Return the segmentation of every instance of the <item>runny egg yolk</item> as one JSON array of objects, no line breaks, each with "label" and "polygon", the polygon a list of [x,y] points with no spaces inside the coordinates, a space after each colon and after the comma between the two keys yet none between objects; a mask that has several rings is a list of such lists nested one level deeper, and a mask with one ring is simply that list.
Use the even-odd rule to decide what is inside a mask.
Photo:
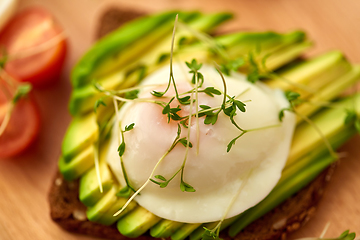
[{"label": "runny egg yolk", "polygon": [[[248,131],[236,141],[228,153],[227,144],[241,133],[224,113],[220,113],[215,124],[204,124],[204,117],[196,119],[194,114],[190,120],[188,128],[181,127],[181,138],[190,135],[190,141],[193,145],[188,151],[184,171],[183,180],[194,188],[196,192],[183,192],[180,188],[180,173],[164,188],[160,188],[157,184],[150,182],[135,199],[137,203],[157,216],[167,219],[181,222],[194,223],[217,221],[224,217],[228,218],[236,215],[255,205],[269,194],[278,181],[287,158],[295,124],[295,116],[287,111],[281,123],[278,116],[281,109],[287,108],[289,104],[281,91],[270,89],[262,83],[253,84],[246,81],[245,76],[233,73],[231,77],[225,76],[228,96],[234,97],[246,104],[246,112],[237,111],[234,121],[243,129]],[[168,124],[166,115],[162,114],[162,106],[149,102],[136,101],[125,104],[119,111],[119,120],[123,130],[127,124],[135,123],[134,129],[123,134],[126,147],[123,157],[124,166],[129,180],[136,189],[140,188],[149,178],[159,175],[169,179],[180,169],[184,161],[186,149],[182,144],[178,144],[164,158],[151,176],[152,171],[159,160],[169,149],[177,135],[178,125],[176,121],[172,120]],[[144,87],[139,94],[139,98],[167,101],[171,98],[155,98],[149,93],[154,90],[163,92],[169,79],[169,70],[167,66],[144,79],[142,85],[159,85],[159,87]],[[125,183],[121,168],[117,149],[119,145],[118,138],[118,129],[114,127],[108,155],[108,164],[122,185]],[[174,76],[180,94],[195,88],[190,82],[192,76],[184,64],[175,64],[173,68]],[[205,81],[201,89],[212,86],[223,92],[224,88],[221,77],[213,67],[204,64],[200,71],[204,76]],[[203,105],[214,107],[220,107],[223,101],[223,95],[208,96],[204,93],[198,93],[197,101],[198,106]],[[196,113],[196,104],[188,105],[181,105],[180,116],[185,116]],[[174,100],[171,107],[176,107],[178,103]],[[170,91],[166,96],[173,96],[174,91]]]}]

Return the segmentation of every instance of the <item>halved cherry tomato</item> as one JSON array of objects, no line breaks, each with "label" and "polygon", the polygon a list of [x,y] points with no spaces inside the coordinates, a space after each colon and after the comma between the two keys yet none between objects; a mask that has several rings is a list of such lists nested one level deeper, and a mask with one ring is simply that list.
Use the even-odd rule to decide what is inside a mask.
[{"label": "halved cherry tomato", "polygon": [[[16,104],[13,110],[8,124],[3,133],[0,137],[0,159],[9,158],[14,156],[24,151],[36,138],[38,134],[40,126],[40,117],[39,112],[37,106],[29,96],[27,96],[20,99]],[[8,99],[2,90],[0,88],[0,125],[3,121],[6,113],[6,110],[10,104]]]},{"label": "halved cherry tomato", "polygon": [[5,66],[5,70],[12,76],[22,82],[29,82],[36,87],[50,84],[58,79],[66,56],[66,43],[62,29],[56,22],[51,14],[45,10],[40,8],[30,8],[21,12],[9,21],[0,34],[0,51],[3,46],[9,59]]}]

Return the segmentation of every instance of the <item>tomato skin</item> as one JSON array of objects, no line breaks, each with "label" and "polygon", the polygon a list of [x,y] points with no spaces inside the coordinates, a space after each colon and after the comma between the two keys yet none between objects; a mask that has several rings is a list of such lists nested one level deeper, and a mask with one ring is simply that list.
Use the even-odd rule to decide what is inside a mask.
[{"label": "tomato skin", "polygon": [[[15,106],[12,113],[8,124],[3,133],[0,137],[0,160],[13,157],[20,154],[25,150],[33,143],[37,136],[39,132],[40,128],[40,116],[38,108],[34,101],[28,96],[19,100]],[[3,101],[6,98],[2,95],[0,90],[0,107],[5,107],[3,106],[7,103]],[[4,116],[4,112],[0,117],[0,123],[2,123]]]},{"label": "tomato skin", "polygon": [[[45,10],[37,7],[24,10],[11,19],[0,34],[0,46],[5,47],[6,52],[9,56],[9,60],[6,64],[5,69],[11,76],[22,82],[28,82],[36,87],[50,85],[60,78],[60,74],[66,57],[67,48],[67,44],[63,34],[63,30],[56,22],[51,14]],[[48,47],[44,47],[47,43]]]}]

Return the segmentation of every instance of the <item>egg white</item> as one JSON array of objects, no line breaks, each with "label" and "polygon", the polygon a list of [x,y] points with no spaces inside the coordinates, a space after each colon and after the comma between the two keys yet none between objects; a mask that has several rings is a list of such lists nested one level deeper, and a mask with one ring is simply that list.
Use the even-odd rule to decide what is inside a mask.
[{"label": "egg white", "polygon": [[[287,112],[281,123],[277,117],[282,108],[288,107],[288,102],[281,91],[270,89],[262,83],[250,84],[243,75],[234,73],[231,77],[226,76],[227,93],[246,103],[246,113],[238,111],[234,119],[241,128],[246,129],[265,128],[248,132],[238,139],[230,151],[226,151],[228,143],[241,133],[224,113],[220,113],[216,125],[204,125],[204,117],[199,119],[199,124],[193,116],[188,130],[183,127],[181,137],[186,137],[189,128],[190,134],[190,140],[193,145],[189,150],[184,171],[184,181],[194,187],[197,192],[181,192],[180,187],[180,173],[164,189],[153,183],[148,184],[135,199],[137,203],[157,216],[179,222],[196,223],[216,221],[224,217],[228,218],[236,215],[255,205],[268,195],[278,181],[287,158],[295,125],[295,115]],[[124,134],[126,148],[123,159],[127,175],[134,187],[138,188],[142,186],[150,176],[155,165],[169,148],[176,137],[177,131],[177,124],[172,120],[168,125],[166,116],[161,113],[162,108],[154,103],[142,102],[125,103],[118,113],[122,130],[127,125],[135,123],[134,129]],[[184,160],[186,148],[179,143],[164,159],[156,170],[154,176],[159,174],[168,179],[180,168]],[[163,91],[169,79],[169,68],[165,67],[151,75],[143,81],[142,85],[151,85],[158,84],[162,86],[144,88],[140,95],[141,98],[153,98],[149,92],[152,90]],[[119,145],[118,136],[118,128],[114,127],[108,155],[108,163],[121,184],[125,184],[121,168],[117,149]],[[174,64],[173,69],[175,79],[180,93],[194,88],[190,83],[191,75],[184,64]],[[213,86],[223,92],[223,84],[219,74],[212,66],[204,65],[200,71],[204,76],[205,82],[202,88]],[[222,102],[223,96],[210,97],[203,93],[199,93],[198,97],[199,105],[220,106]],[[187,115],[190,111],[190,106],[183,106],[180,114]],[[199,134],[199,147],[197,143],[197,130]],[[195,104],[191,110],[195,113]],[[175,101],[173,107],[177,106]],[[231,204],[233,197],[235,201]]]}]

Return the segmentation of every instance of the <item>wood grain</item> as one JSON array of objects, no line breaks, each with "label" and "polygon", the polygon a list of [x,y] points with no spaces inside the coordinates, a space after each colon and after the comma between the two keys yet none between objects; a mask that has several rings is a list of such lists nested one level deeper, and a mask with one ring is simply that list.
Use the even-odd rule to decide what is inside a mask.
[{"label": "wood grain", "polygon": [[[221,0],[185,0],[181,1],[173,0],[134,0],[130,1],[120,0],[114,1],[98,0],[21,0],[20,9],[35,4],[44,6],[54,13],[65,29],[69,40],[69,53],[64,71],[60,82],[49,88],[35,91],[35,95],[40,108],[43,122],[40,135],[29,151],[14,159],[0,161],[0,239],[9,240],[27,239],[82,240],[91,238],[70,234],[62,230],[50,220],[47,196],[51,178],[56,168],[62,139],[70,118],[67,108],[67,104],[70,93],[69,74],[71,68],[82,54],[89,48],[93,41],[98,19],[102,12],[111,5],[133,7],[152,12],[167,9],[199,9],[205,11],[232,11],[235,15],[235,19],[224,27],[224,31],[239,29],[266,30],[284,31],[296,29],[304,29],[317,45],[308,53],[312,55],[333,49],[339,49],[353,62],[360,62],[360,27],[356,26],[360,23],[360,1],[354,0],[304,0],[300,1],[278,0],[257,0],[249,1]],[[339,167],[335,173],[314,218],[309,221],[301,230],[289,237],[293,239],[301,237],[319,236],[327,222],[331,224],[325,236],[335,237],[348,228],[360,235],[360,137],[355,137],[340,150],[348,154],[341,160]]]}]

